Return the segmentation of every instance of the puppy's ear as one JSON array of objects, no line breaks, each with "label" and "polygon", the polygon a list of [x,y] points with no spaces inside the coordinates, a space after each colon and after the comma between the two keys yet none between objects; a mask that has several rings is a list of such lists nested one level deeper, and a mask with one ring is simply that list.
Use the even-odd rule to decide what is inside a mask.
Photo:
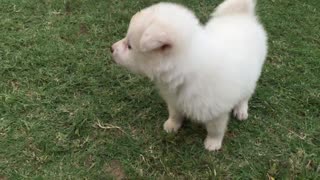
[{"label": "puppy's ear", "polygon": [[142,52],[146,52],[158,49],[163,49],[171,46],[171,40],[168,33],[166,32],[164,27],[161,26],[156,23],[154,23],[145,30],[142,35],[140,42],[140,48]]}]

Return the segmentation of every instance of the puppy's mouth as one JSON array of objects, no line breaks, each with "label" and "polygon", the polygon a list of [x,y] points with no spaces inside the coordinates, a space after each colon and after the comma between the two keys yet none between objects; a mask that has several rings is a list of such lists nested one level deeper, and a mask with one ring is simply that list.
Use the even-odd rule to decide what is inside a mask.
[{"label": "puppy's mouth", "polygon": [[121,61],[117,55],[116,53],[112,53],[111,56],[112,54],[112,61],[117,64],[120,65],[121,65],[120,61]]},{"label": "puppy's mouth", "polygon": [[113,44],[112,46],[110,46],[109,50],[111,54],[112,60],[113,62],[118,63],[117,60],[114,46]]},{"label": "puppy's mouth", "polygon": [[112,55],[112,62],[117,63],[115,64],[119,64],[118,60],[117,59],[113,53]]}]

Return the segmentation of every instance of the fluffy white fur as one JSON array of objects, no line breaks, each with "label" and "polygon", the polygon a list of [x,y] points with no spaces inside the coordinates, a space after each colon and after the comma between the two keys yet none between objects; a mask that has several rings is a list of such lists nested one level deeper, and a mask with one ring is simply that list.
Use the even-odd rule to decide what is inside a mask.
[{"label": "fluffy white fur", "polygon": [[267,36],[262,26],[257,19],[255,13],[255,0],[226,0],[219,5],[206,25],[201,25],[193,12],[182,6],[171,3],[160,3],[147,8],[134,15],[130,23],[127,36],[112,46],[113,56],[117,63],[124,66],[134,72],[145,75],[155,82],[168,106],[169,118],[163,125],[166,132],[175,132],[180,128],[183,121],[183,117],[187,117],[195,121],[205,124],[208,132],[205,142],[205,148],[211,151],[220,149],[231,110],[240,121],[248,118],[248,102],[254,90],[267,54]]}]

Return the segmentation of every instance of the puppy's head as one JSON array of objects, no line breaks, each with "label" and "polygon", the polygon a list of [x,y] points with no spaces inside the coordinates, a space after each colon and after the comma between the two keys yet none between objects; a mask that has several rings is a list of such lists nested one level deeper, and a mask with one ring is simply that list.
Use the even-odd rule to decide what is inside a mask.
[{"label": "puppy's head", "polygon": [[191,11],[181,6],[170,3],[160,3],[145,9],[139,12],[132,17],[126,37],[112,45],[112,54],[115,61],[119,64],[129,69],[134,72],[144,74],[148,76],[151,76],[161,70],[161,66],[166,64],[184,48],[192,36],[193,31],[199,24],[198,20]]}]

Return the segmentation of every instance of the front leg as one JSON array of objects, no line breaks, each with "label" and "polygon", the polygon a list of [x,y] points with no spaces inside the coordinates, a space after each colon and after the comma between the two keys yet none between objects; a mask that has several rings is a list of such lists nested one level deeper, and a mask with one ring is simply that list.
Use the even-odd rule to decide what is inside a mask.
[{"label": "front leg", "polygon": [[225,132],[228,123],[229,115],[230,114],[226,113],[206,123],[206,125],[207,133],[208,133],[204,143],[207,150],[212,151],[218,150],[221,148],[223,139]]},{"label": "front leg", "polygon": [[184,118],[182,114],[175,109],[174,107],[168,104],[169,117],[168,119],[164,124],[164,130],[168,133],[177,132],[178,130],[181,126]]}]

